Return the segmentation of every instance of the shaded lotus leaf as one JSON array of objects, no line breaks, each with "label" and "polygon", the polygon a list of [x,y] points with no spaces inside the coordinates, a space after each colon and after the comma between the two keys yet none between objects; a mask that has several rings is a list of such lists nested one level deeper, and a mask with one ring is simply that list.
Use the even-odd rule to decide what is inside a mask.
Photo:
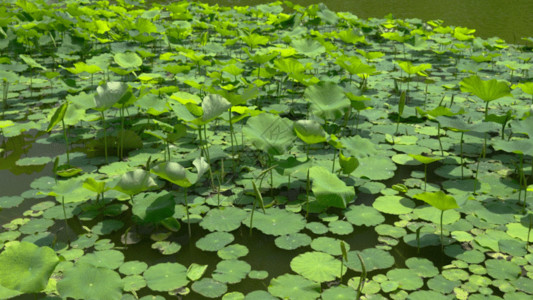
[{"label": "shaded lotus leaf", "polygon": [[327,134],[319,123],[313,120],[299,120],[293,123],[293,127],[297,136],[303,141],[307,144],[314,144],[328,141],[327,140]]},{"label": "shaded lotus leaf", "polygon": [[324,300],[341,300],[345,299],[347,300],[356,299],[357,297],[357,292],[352,288],[347,286],[341,285],[337,286],[335,286],[327,289],[322,292],[321,298]]},{"label": "shaded lotus leaf", "polygon": [[[304,300],[317,299],[320,295],[321,289],[320,284],[307,279],[301,276],[297,275],[287,274],[282,275],[272,279],[268,287],[268,291],[275,296],[283,299]],[[339,268],[340,271],[340,265]]]},{"label": "shaded lotus leaf", "polygon": [[321,252],[306,252],[299,255],[292,259],[290,265],[292,270],[297,273],[310,280],[321,283],[334,280],[339,275],[339,271],[341,268],[341,262],[329,254]]},{"label": "shaded lotus leaf", "polygon": [[238,260],[223,260],[217,264],[217,266],[212,275],[213,278],[221,282],[233,284],[237,283],[244,279],[251,270],[251,266],[246,262]]},{"label": "shaded lotus leaf", "polygon": [[215,94],[205,96],[202,102],[202,108],[203,112],[202,119],[203,122],[208,122],[214,119],[226,111],[231,107],[231,103],[223,97],[219,95]]},{"label": "shaded lotus leaf", "polygon": [[202,279],[193,283],[191,287],[193,291],[205,297],[210,298],[217,298],[223,295],[227,290],[227,285],[211,278],[202,278]]},{"label": "shaded lotus leaf", "polygon": [[122,175],[119,180],[114,189],[124,193],[130,196],[134,195],[147,190],[151,188],[157,187],[155,180],[151,177],[150,173],[142,169],[136,169],[136,170],[128,172]]},{"label": "shaded lotus leaf", "polygon": [[521,272],[521,268],[516,263],[509,261],[501,259],[489,259],[485,261],[485,267],[486,265],[488,275],[495,279],[507,280],[511,280],[516,279],[520,276]]},{"label": "shaded lotus leaf", "polygon": [[380,224],[374,228],[375,230],[379,235],[392,237],[398,239],[402,237],[406,234],[406,230],[404,228],[391,225],[387,224]]},{"label": "shaded lotus leaf", "polygon": [[353,188],[348,186],[334,174],[322,167],[312,167],[310,170],[310,177],[313,181],[312,188],[313,193],[321,206],[330,207],[346,208],[347,204],[353,201],[355,197],[355,192]]},{"label": "shaded lotus leaf", "polygon": [[39,68],[43,70],[46,70],[46,68],[40,64],[31,57],[28,55],[23,54],[19,54],[19,56],[26,64],[32,68]]},{"label": "shaded lotus leaf", "polygon": [[146,263],[141,261],[129,261],[122,264],[119,269],[119,272],[125,275],[137,275],[143,273],[147,268],[148,267]]},{"label": "shaded lotus leaf", "polygon": [[460,83],[461,91],[470,93],[478,97],[486,102],[492,101],[503,97],[510,96],[512,97],[509,86],[505,82],[494,79],[483,81],[479,76],[475,75],[463,79]]},{"label": "shaded lotus leaf", "polygon": [[102,112],[112,107],[115,103],[119,102],[124,98],[129,98],[130,96],[128,92],[129,90],[129,85],[123,82],[108,82],[104,84],[97,87],[97,92],[93,99],[94,99],[94,105],[93,109]]},{"label": "shaded lotus leaf", "polygon": [[380,249],[372,248],[368,248],[361,251],[349,251],[347,261],[345,261],[345,265],[349,268],[357,272],[362,272],[361,264],[357,255],[360,254],[365,264],[366,270],[368,272],[375,270],[382,269],[386,269],[392,266],[395,261],[393,256],[388,252]]},{"label": "shaded lotus leaf", "polygon": [[479,264],[485,260],[485,254],[477,250],[464,250],[461,246],[456,244],[452,244],[445,247],[443,252],[450,257],[472,264]]},{"label": "shaded lotus leaf", "polygon": [[118,273],[107,268],[99,268],[89,264],[78,263],[71,268],[66,270],[64,273],[63,279],[57,283],[57,289],[60,295],[65,298],[68,297],[76,299],[111,299],[121,299],[123,286],[124,284]]},{"label": "shaded lotus leaf", "polygon": [[56,197],[57,202],[72,203],[83,202],[92,198],[93,195],[92,192],[84,188],[83,187],[83,182],[76,178],[72,178],[67,180],[58,181],[54,187],[53,185],[52,191],[47,194]]},{"label": "shaded lotus leaf", "polygon": [[510,141],[506,140],[498,140],[493,141],[493,146],[495,150],[500,150],[511,153],[530,155],[533,155],[533,139],[511,140]]},{"label": "shaded lotus leaf", "polygon": [[276,247],[287,250],[292,250],[296,249],[300,247],[306,246],[310,244],[312,240],[308,235],[301,233],[294,233],[296,234],[291,234],[277,237],[275,240]]},{"label": "shaded lotus leaf", "polygon": [[132,213],[139,218],[145,222],[153,223],[157,223],[173,215],[175,208],[175,202],[172,195],[166,191],[162,191],[158,193],[142,193],[138,194],[133,198],[133,202]]},{"label": "shaded lotus leaf", "polygon": [[246,218],[247,214],[244,210],[234,207],[222,207],[218,209],[216,208],[210,210],[204,217],[200,223],[201,227],[210,231],[225,231],[229,232],[234,230],[240,227],[242,221]]},{"label": "shaded lotus leaf", "polygon": [[208,234],[201,238],[196,242],[196,247],[204,251],[217,251],[223,248],[234,240],[234,236],[232,234],[225,232],[214,232]]},{"label": "shaded lotus leaf", "polygon": [[[436,224],[440,224],[441,215],[441,211],[435,207],[426,205],[422,205],[424,206],[419,206],[414,209],[413,214],[420,219],[432,222]],[[442,224],[452,224],[456,222],[460,219],[460,213],[455,210],[453,210],[443,215]]]},{"label": "shaded lotus leaf", "polygon": [[45,231],[49,228],[54,225],[54,221],[47,219],[32,219],[27,223],[19,227],[19,231],[24,234],[32,234]]},{"label": "shaded lotus leaf", "polygon": [[380,196],[376,199],[372,205],[376,209],[381,212],[390,214],[394,214],[398,215],[410,213],[416,205],[413,201],[407,198],[400,196],[391,195],[389,196]]},{"label": "shaded lotus leaf", "polygon": [[341,150],[339,153],[339,163],[341,167],[343,175],[344,174],[350,174],[360,165],[359,161],[356,157],[352,156],[344,156],[344,155]]},{"label": "shaded lotus leaf", "polygon": [[285,153],[291,147],[296,136],[294,134],[292,128],[292,121],[286,118],[282,118],[276,115],[264,113],[250,118],[242,130],[244,134],[251,142],[256,149],[266,152],[271,155],[280,155]]},{"label": "shaded lotus leaf", "polygon": [[166,255],[171,255],[176,253],[181,249],[181,245],[177,243],[169,241],[158,241],[154,243],[153,243],[151,247],[153,249],[154,249],[158,250],[161,254]]},{"label": "shaded lotus leaf", "polygon": [[126,52],[122,53],[116,53],[114,56],[114,61],[121,67],[125,69],[135,69],[141,66],[142,64],[142,60],[136,53],[132,52]]},{"label": "shaded lotus leaf", "polygon": [[121,220],[107,219],[109,220],[104,220],[96,224],[96,225],[91,228],[91,232],[98,235],[106,235],[118,230],[124,226],[124,224]]},{"label": "shaded lotus leaf", "polygon": [[187,278],[187,269],[182,265],[178,263],[162,263],[149,267],[143,274],[149,288],[154,291],[170,291],[186,286],[189,282]]},{"label": "shaded lotus leaf", "polygon": [[338,119],[345,114],[348,109],[350,108],[351,104],[350,100],[344,95],[344,90],[337,84],[333,82],[327,82],[323,81],[308,87],[304,93],[305,98],[311,103],[310,110],[314,115],[324,120],[334,120]]},{"label": "shaded lotus leaf", "polygon": [[452,281],[445,278],[441,275],[440,274],[428,280],[427,284],[430,289],[434,291],[439,292],[442,294],[446,294],[451,293],[454,289],[454,288],[459,286],[462,283],[459,281]]},{"label": "shaded lotus leaf", "polygon": [[374,226],[380,224],[385,221],[384,216],[377,210],[374,207],[362,205],[350,205],[346,211],[345,211],[344,215],[349,222],[357,226],[365,225],[366,226]]},{"label": "shaded lotus leaf", "polygon": [[413,198],[421,200],[442,211],[448,210],[450,209],[459,208],[454,197],[445,194],[443,191],[440,190],[436,192],[426,192],[414,195]]},{"label": "shaded lotus leaf", "polygon": [[521,133],[526,134],[530,137],[528,138],[533,138],[533,115],[532,117],[531,115],[526,118],[519,120],[514,120],[510,122],[511,127],[512,125],[513,133]]},{"label": "shaded lotus leaf", "polygon": [[39,247],[33,243],[25,242],[10,242],[5,245],[5,249],[0,254],[0,285],[8,289],[24,293],[36,293],[42,291],[46,286],[51,275],[59,261],[59,259],[54,250],[48,247]]},{"label": "shaded lotus leaf", "polygon": [[[265,213],[261,211],[255,211],[253,222],[253,227],[258,229],[265,234],[278,236],[297,233],[305,227],[305,219],[299,214],[293,213],[276,207],[266,208]],[[249,216],[244,220],[246,226],[250,224]]]}]

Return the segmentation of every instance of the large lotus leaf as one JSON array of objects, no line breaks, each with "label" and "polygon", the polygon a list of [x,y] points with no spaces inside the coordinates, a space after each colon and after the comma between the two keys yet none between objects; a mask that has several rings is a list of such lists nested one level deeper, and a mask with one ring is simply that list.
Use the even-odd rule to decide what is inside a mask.
[{"label": "large lotus leaf", "polygon": [[339,57],[335,62],[337,64],[347,71],[351,74],[371,74],[376,72],[376,70],[375,66],[369,65],[366,64],[362,61],[356,56],[349,57],[343,56]]},{"label": "large lotus leaf", "polygon": [[62,105],[57,108],[56,109],[54,113],[46,130],[48,132],[50,132],[58,123],[62,121],[64,117],[68,107],[68,102],[64,102]]},{"label": "large lotus leaf", "polygon": [[297,273],[310,280],[321,283],[335,280],[335,278],[339,276],[339,271],[341,268],[341,261],[337,260],[331,255],[326,253],[313,251],[315,252],[306,252],[295,257],[290,264],[292,270]]},{"label": "large lotus leaf", "polygon": [[311,243],[311,239],[307,234],[299,233],[294,233],[296,234],[291,234],[277,237],[275,240],[275,243],[277,247],[282,249],[289,250],[293,250],[298,248],[301,247],[309,245]]},{"label": "large lotus leaf", "polygon": [[459,208],[454,197],[445,194],[443,191],[440,190],[436,192],[426,192],[414,195],[413,198],[424,201],[432,206],[437,208],[442,211],[457,208]]},{"label": "large lotus leaf", "polygon": [[357,226],[365,225],[366,226],[374,226],[382,223],[385,221],[385,217],[377,210],[374,207],[362,205],[350,205],[344,214],[347,220],[351,223]]},{"label": "large lotus leaf", "polygon": [[70,179],[57,182],[55,186],[53,186],[52,191],[47,194],[55,196],[58,202],[73,203],[86,201],[95,195],[92,192],[84,188],[83,187],[83,182],[77,178],[70,178]]},{"label": "large lotus leaf", "polygon": [[246,256],[249,252],[248,248],[242,245],[238,244],[231,244],[217,251],[217,255],[221,258],[226,260],[230,260],[240,258],[238,257]]},{"label": "large lotus leaf", "polygon": [[39,68],[43,70],[46,70],[46,68],[37,62],[31,57],[27,55],[23,54],[20,54],[19,56],[26,64],[32,68]]},{"label": "large lotus leaf", "polygon": [[[340,246],[341,240],[334,238],[325,236],[321,236],[316,238],[312,241],[310,245],[313,250],[326,253],[331,255],[338,256],[342,255],[342,250]],[[345,250],[348,251],[350,250],[350,245],[345,243]],[[343,222],[341,221],[333,221],[336,222]]]},{"label": "large lotus leaf", "polygon": [[78,263],[83,263],[95,266],[96,267],[111,269],[117,269],[123,264],[124,260],[124,255],[122,252],[115,250],[104,250],[102,251],[96,251],[92,253],[87,254],[83,256],[79,259]]},{"label": "large lotus leaf", "polygon": [[187,272],[187,268],[182,265],[178,263],[161,263],[156,265],[149,267],[143,274],[148,286],[151,290],[158,291],[171,291],[182,287],[188,285]]},{"label": "large lotus leaf", "polygon": [[233,284],[237,283],[244,279],[251,270],[251,266],[247,262],[239,260],[223,260],[217,264],[216,268],[212,275],[213,278],[221,282]]},{"label": "large lotus leaf", "polygon": [[32,243],[26,242],[14,242],[6,244],[4,251],[0,255],[0,285],[9,289],[25,293],[36,293],[42,291],[46,286],[50,276],[59,262],[59,260],[54,250],[48,247],[39,247]]},{"label": "large lotus leaf", "polygon": [[338,285],[327,289],[323,292],[321,296],[322,300],[347,300],[356,299],[357,297],[357,292],[351,287],[346,286],[342,285]]},{"label": "large lotus leaf", "polygon": [[511,140],[510,141],[506,140],[502,140],[498,139],[493,141],[493,146],[495,150],[500,150],[511,153],[530,155],[533,155],[533,139]]},{"label": "large lotus leaf", "polygon": [[123,282],[117,272],[106,268],[99,268],[92,265],[81,263],[79,263],[64,272],[63,279],[57,283],[57,289],[59,293],[63,298],[86,299],[92,299],[96,300],[101,299],[122,299],[122,294]]},{"label": "large lotus leaf", "polygon": [[295,137],[292,127],[292,122],[291,120],[267,113],[264,113],[250,118],[242,130],[246,137],[251,141],[255,148],[266,152],[271,155],[280,155],[285,153],[288,149],[292,147]]},{"label": "large lotus leaf", "polygon": [[413,201],[407,198],[400,196],[390,195],[385,196],[381,196],[376,199],[373,204],[373,207],[379,211],[389,214],[394,214],[398,215],[410,213],[416,205]]},{"label": "large lotus leaf", "polygon": [[432,66],[431,64],[423,63],[425,64],[416,65],[416,66],[411,63],[413,62],[407,61],[400,61],[402,62],[397,62],[401,69],[407,73],[410,74],[416,74],[424,71],[431,68]]},{"label": "large lotus leaf", "polygon": [[314,144],[323,142],[327,141],[327,134],[319,123],[313,120],[299,120],[294,123],[294,129],[297,136],[303,141],[307,144]]},{"label": "large lotus leaf", "polygon": [[386,269],[392,266],[395,261],[393,256],[388,252],[380,249],[372,248],[368,248],[361,251],[348,251],[348,259],[345,263],[349,268],[357,272],[361,272],[362,270],[360,261],[357,255],[359,253],[364,262],[365,266],[367,272],[380,269]]},{"label": "large lotus leaf", "polygon": [[234,207],[222,207],[220,208],[211,209],[205,216],[200,223],[200,226],[210,231],[232,231],[240,227],[242,221],[246,218],[247,214],[244,210]]},{"label": "large lotus leaf", "polygon": [[218,298],[225,294],[227,290],[227,285],[225,284],[210,278],[202,278],[202,279],[193,283],[191,287],[193,291],[205,297],[210,298]]},{"label": "large lotus leaf", "polygon": [[280,298],[284,299],[301,300],[309,300],[316,299],[320,296],[321,288],[319,283],[306,279],[302,276],[289,274],[284,274],[272,279],[268,287],[268,291],[273,295]]},{"label": "large lotus leaf", "polygon": [[345,96],[344,91],[339,85],[333,82],[327,82],[323,81],[308,87],[305,91],[304,96],[311,104],[310,109],[313,114],[318,117],[325,120],[335,120],[343,116],[350,107],[351,103],[349,99]]},{"label": "large lotus leaf", "polygon": [[460,83],[461,91],[470,93],[474,95],[487,102],[508,96],[512,96],[509,86],[505,82],[494,79],[489,80],[485,81],[481,80],[479,76],[475,75],[464,79]]},{"label": "large lotus leaf", "polygon": [[363,178],[367,178],[373,180],[384,180],[392,178],[394,176],[394,172],[397,168],[396,164],[392,161],[390,157],[382,156],[373,156],[363,159],[359,159],[359,166],[353,171],[351,175],[357,177]]},{"label": "large lotus leaf", "polygon": [[[286,210],[275,207],[271,207],[266,209],[264,214],[262,211],[255,211],[253,219],[253,227],[258,229],[266,234],[278,236],[297,233],[305,227],[305,219],[299,214],[290,212]],[[250,216],[244,221],[246,225],[250,225]]]},{"label": "large lotus leaf", "polygon": [[94,97],[94,105],[93,109],[100,111],[104,111],[108,109],[118,102],[124,97],[128,97],[129,85],[123,82],[108,82],[104,84],[97,87],[97,93]]},{"label": "large lotus leaf", "polygon": [[145,191],[149,189],[157,186],[156,181],[152,178],[150,173],[142,169],[136,169],[136,170],[128,172],[122,175],[116,186],[113,188],[128,195],[132,196],[141,192]]},{"label": "large lotus leaf", "polygon": [[346,184],[335,175],[328,170],[322,167],[312,167],[310,170],[310,176],[313,180],[312,191],[320,205],[328,207],[346,208],[347,204],[353,201],[355,197],[355,192],[353,187],[346,186]]},{"label": "large lotus leaf", "polygon": [[142,64],[142,60],[136,53],[132,52],[126,52],[122,53],[116,53],[114,56],[114,61],[121,67],[125,69],[135,69],[141,66]]},{"label": "large lotus leaf", "polygon": [[434,266],[433,262],[425,258],[413,257],[406,259],[405,263],[408,268],[416,272],[417,276],[429,278],[433,277],[439,274],[439,270],[438,268]]},{"label": "large lotus leaf", "polygon": [[325,52],[326,50],[324,46],[319,42],[315,40],[302,38],[303,39],[296,39],[292,40],[291,45],[294,49],[295,49],[300,53],[312,58],[314,58],[319,55]]},{"label": "large lotus leaf", "polygon": [[227,245],[234,241],[234,237],[232,234],[225,232],[214,232],[208,234],[201,238],[196,242],[196,247],[202,250],[207,251],[217,251],[223,249]]},{"label": "large lotus leaf", "polygon": [[[520,133],[527,134],[531,140],[532,138],[533,140],[533,116],[531,115],[526,118],[521,120],[514,120],[510,122],[511,127],[512,125],[513,133]],[[532,84],[533,86],[533,81]]]},{"label": "large lotus leaf", "polygon": [[353,156],[360,158],[365,158],[369,156],[374,156],[378,153],[378,149],[377,149],[375,144],[368,139],[364,138],[360,136],[356,135],[351,137],[341,139],[341,143],[345,146],[348,152]]},{"label": "large lotus leaf", "polygon": [[163,162],[150,169],[150,172],[170,182],[182,187],[190,187],[193,183],[188,180],[187,176],[187,170],[182,166],[178,163],[174,162]]},{"label": "large lotus leaf", "polygon": [[416,290],[422,287],[424,283],[423,281],[414,270],[398,268],[388,271],[387,274],[388,280],[398,283],[398,287],[403,290]]},{"label": "large lotus leaf", "polygon": [[207,122],[217,117],[224,112],[228,110],[231,106],[230,102],[220,95],[214,94],[205,96],[202,102],[202,108],[203,112],[202,121]]},{"label": "large lotus leaf", "polygon": [[138,217],[142,220],[146,222],[153,223],[157,223],[173,215],[175,208],[175,203],[172,195],[166,191],[162,191],[159,193],[145,193],[139,194],[134,197],[133,202],[132,213]]},{"label": "large lotus leaf", "polygon": [[485,267],[486,265],[488,275],[496,279],[507,280],[511,280],[516,279],[520,276],[521,272],[521,268],[516,263],[502,259],[490,259],[485,261]]}]

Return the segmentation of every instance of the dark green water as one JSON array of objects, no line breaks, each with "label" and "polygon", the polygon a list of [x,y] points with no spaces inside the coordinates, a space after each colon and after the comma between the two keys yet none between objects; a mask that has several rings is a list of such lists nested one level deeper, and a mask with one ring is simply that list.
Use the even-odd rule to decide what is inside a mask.
[{"label": "dark green water", "polygon": [[[484,38],[497,36],[511,43],[525,43],[520,38],[533,36],[533,0],[443,0],[439,1],[433,0],[328,0],[318,1],[292,0],[293,3],[305,6],[315,3],[323,2],[332,10],[337,12],[348,11],[356,15],[360,18],[382,18],[391,12],[395,18],[418,18],[424,20],[431,20],[440,19],[445,21],[444,25],[450,25],[466,27],[476,29],[475,35]],[[202,0],[201,2],[223,6],[237,6],[254,5],[272,2],[267,0]]]}]

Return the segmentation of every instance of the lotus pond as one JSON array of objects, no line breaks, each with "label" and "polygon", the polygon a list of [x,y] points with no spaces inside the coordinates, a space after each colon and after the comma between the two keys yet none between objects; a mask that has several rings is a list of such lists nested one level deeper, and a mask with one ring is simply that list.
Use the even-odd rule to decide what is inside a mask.
[{"label": "lotus pond", "polygon": [[480,39],[473,29],[414,19],[360,19],[350,13],[330,11],[325,5],[299,6],[286,1],[249,7],[222,7],[185,1],[149,6],[133,1],[63,1],[58,4],[20,0],[0,3],[0,77],[2,84],[0,131],[0,298],[149,299],[430,299],[531,299],[533,294],[532,211],[533,139],[531,47],[508,44],[498,38]]}]

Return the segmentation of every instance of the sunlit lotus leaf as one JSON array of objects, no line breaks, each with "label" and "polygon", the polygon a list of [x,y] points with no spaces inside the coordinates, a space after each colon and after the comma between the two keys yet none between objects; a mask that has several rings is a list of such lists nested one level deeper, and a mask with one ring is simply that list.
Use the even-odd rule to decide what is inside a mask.
[{"label": "sunlit lotus leaf", "polygon": [[411,157],[420,162],[424,164],[428,164],[443,159],[442,157],[429,157],[421,155],[413,154],[407,154]]},{"label": "sunlit lotus leaf", "polygon": [[302,74],[305,70],[305,68],[303,64],[299,61],[293,58],[279,58],[275,60],[274,61],[274,66],[281,71],[289,75]]},{"label": "sunlit lotus leaf", "polygon": [[187,277],[192,281],[196,281],[200,279],[202,277],[206,270],[208,266],[209,265],[201,265],[194,263],[193,263],[188,267],[187,272]]},{"label": "sunlit lotus leaf", "polygon": [[39,247],[32,243],[26,242],[13,242],[5,245],[5,249],[0,254],[0,285],[9,289],[25,293],[36,293],[42,291],[46,286],[51,275],[59,261],[59,259],[54,250],[48,247]]},{"label": "sunlit lotus leaf", "polygon": [[415,74],[425,75],[423,72],[426,70],[431,68],[432,66],[431,64],[427,64],[413,65],[412,62],[408,61],[397,62],[401,69],[407,73],[412,75]]},{"label": "sunlit lotus leaf", "polygon": [[136,169],[136,170],[128,172],[121,176],[117,184],[114,188],[119,191],[131,196],[147,190],[154,187],[157,187],[156,181],[152,178],[150,173],[142,169]]},{"label": "sunlit lotus leaf", "polygon": [[516,279],[520,276],[521,272],[520,266],[513,262],[502,259],[489,259],[485,261],[485,267],[486,265],[488,275],[495,279],[508,280],[512,280]]},{"label": "sunlit lotus leaf", "polygon": [[46,131],[49,132],[60,122],[62,121],[64,117],[68,107],[68,102],[64,102],[62,105],[57,108],[56,109],[51,119]]},{"label": "sunlit lotus leaf", "polygon": [[271,155],[280,155],[285,153],[293,145],[293,141],[296,137],[292,129],[293,124],[291,120],[267,113],[264,113],[257,116],[249,118],[242,130],[245,136],[249,139],[256,149],[264,151]]},{"label": "sunlit lotus leaf", "polygon": [[320,283],[335,280],[335,278],[339,276],[341,267],[341,261],[336,259],[332,255],[322,252],[306,252],[295,257],[290,264],[292,270],[297,273],[308,279]]},{"label": "sunlit lotus leaf", "polygon": [[135,69],[141,66],[142,64],[142,60],[136,53],[132,52],[127,52],[123,53],[116,53],[114,56],[114,61],[121,67],[125,69]]},{"label": "sunlit lotus leaf", "polygon": [[319,123],[313,120],[299,120],[293,123],[295,132],[298,137],[307,144],[314,144],[324,142],[327,140],[327,134]]},{"label": "sunlit lotus leaf", "polygon": [[181,249],[181,245],[177,243],[169,241],[158,241],[154,243],[153,243],[151,247],[153,249],[154,249],[158,250],[161,254],[166,255],[171,255],[176,253]]},{"label": "sunlit lotus leaf", "polygon": [[277,237],[275,240],[276,247],[287,250],[292,250],[296,249],[300,247],[306,246],[310,244],[312,240],[311,239],[307,234],[299,233],[294,233],[296,234],[291,234]]},{"label": "sunlit lotus leaf", "polygon": [[[321,236],[314,239],[313,240],[310,245],[313,250],[330,254],[331,255],[338,256],[342,255],[342,251],[340,245],[341,240],[334,238],[325,236]],[[345,249],[349,252],[350,248],[349,244],[345,244]]]},{"label": "sunlit lotus leaf", "polygon": [[217,255],[221,258],[227,260],[237,259],[237,258],[245,256],[249,253],[249,249],[244,246],[239,244],[231,244],[217,251]]},{"label": "sunlit lotus leaf", "polygon": [[153,223],[157,223],[173,215],[174,213],[175,203],[172,194],[165,191],[161,191],[160,193],[146,193],[138,194],[134,197],[133,202],[132,213],[139,218],[145,222]]},{"label": "sunlit lotus leaf", "polygon": [[292,40],[291,45],[294,48],[300,53],[312,58],[314,58],[319,55],[320,55],[326,51],[325,47],[317,41],[312,39],[308,39],[302,38],[303,39],[298,39]]},{"label": "sunlit lotus leaf", "polygon": [[92,108],[98,111],[104,111],[110,108],[116,103],[120,101],[125,97],[129,97],[128,94],[129,85],[123,82],[108,82],[104,84],[97,87],[97,93],[94,97],[95,106]]},{"label": "sunlit lotus leaf", "polygon": [[465,78],[460,82],[461,91],[470,93],[478,97],[486,102],[492,101],[500,98],[508,96],[512,97],[509,86],[505,82],[494,79],[489,80],[485,81],[481,80],[478,75]]},{"label": "sunlit lotus leaf", "polygon": [[341,56],[336,59],[335,63],[347,71],[351,74],[372,74],[376,72],[376,70],[375,66],[369,65],[368,65],[363,62],[356,56],[346,57],[348,56]]},{"label": "sunlit lotus leaf", "polygon": [[533,82],[528,82],[524,83],[519,83],[516,87],[521,89],[523,92],[528,94],[533,95]]},{"label": "sunlit lotus leaf", "polygon": [[9,127],[16,125],[15,124],[13,121],[9,120],[0,120],[0,129],[6,128]]},{"label": "sunlit lotus leaf", "polygon": [[43,70],[47,69],[46,68],[34,60],[34,59],[29,56],[24,54],[20,54],[19,56],[26,64],[32,68],[39,68]]},{"label": "sunlit lotus leaf", "polygon": [[242,41],[244,41],[250,48],[254,48],[258,46],[259,45],[264,45],[268,43],[269,39],[267,36],[263,36],[256,33],[252,33],[252,34],[244,36],[241,36]]},{"label": "sunlit lotus leaf", "polygon": [[438,268],[434,266],[433,262],[425,258],[413,257],[406,259],[405,263],[408,268],[416,272],[417,276],[429,278],[439,274],[439,270]]},{"label": "sunlit lotus leaf", "polygon": [[374,208],[370,206],[360,205],[350,205],[348,209],[344,214],[347,220],[351,223],[357,226],[365,225],[366,226],[372,226],[380,224],[385,221],[384,217],[379,211]]},{"label": "sunlit lotus leaf", "polygon": [[210,298],[218,298],[227,292],[227,285],[211,278],[202,278],[202,279],[193,283],[191,287],[193,291],[205,297]]},{"label": "sunlit lotus leaf", "polygon": [[315,116],[325,120],[335,120],[344,115],[351,105],[350,100],[344,95],[344,91],[337,83],[323,81],[315,85],[309,86],[304,93],[305,98],[311,103],[310,110]]},{"label": "sunlit lotus leaf", "polygon": [[63,201],[66,203],[82,202],[90,199],[94,194],[88,190],[83,187],[83,182],[75,178],[71,178],[71,179],[59,181],[56,184],[48,194],[56,197],[59,203]]},{"label": "sunlit lotus leaf", "polygon": [[63,68],[66,70],[74,74],[79,74],[85,72],[89,73],[90,74],[94,74],[98,72],[102,72],[102,69],[97,65],[89,65],[84,62],[75,62],[73,68],[67,68],[69,67]]},{"label": "sunlit lotus leaf", "polygon": [[[294,213],[275,207],[265,209],[266,213],[259,211],[255,211],[253,221],[253,227],[258,229],[266,234],[278,236],[296,233],[302,230],[305,226],[305,219],[299,214]],[[249,225],[250,223],[249,217],[243,221],[245,225]]]},{"label": "sunlit lotus leaf", "polygon": [[119,269],[119,272],[125,275],[136,275],[140,274],[146,270],[148,266],[145,262],[137,261],[128,261],[121,265]]},{"label": "sunlit lotus leaf", "polygon": [[409,269],[397,268],[387,272],[387,277],[389,281],[397,282],[399,287],[403,290],[417,290],[422,287],[424,283],[423,281],[414,270]]},{"label": "sunlit lotus leaf", "polygon": [[[304,300],[317,299],[320,295],[321,289],[320,284],[307,279],[299,275],[287,274],[282,275],[272,279],[268,287],[268,291],[275,296],[283,299]],[[340,265],[338,270],[340,272]]]},{"label": "sunlit lotus leaf", "polygon": [[359,253],[363,259],[367,272],[380,269],[386,269],[392,266],[395,261],[393,256],[388,252],[380,249],[372,248],[368,248],[361,251],[352,251],[348,252],[348,259],[345,263],[349,268],[357,272],[362,272],[361,264],[357,255]]},{"label": "sunlit lotus leaf", "polygon": [[149,288],[154,291],[171,291],[182,287],[188,285],[187,272],[187,268],[182,265],[178,263],[162,263],[149,267],[143,274]]},{"label": "sunlit lotus leaf", "polygon": [[196,247],[202,250],[207,251],[217,251],[223,248],[234,240],[234,236],[232,234],[225,232],[214,232],[208,234],[201,238],[196,242]]},{"label": "sunlit lotus leaf", "polygon": [[353,171],[351,175],[356,177],[367,178],[373,180],[384,180],[392,178],[394,176],[394,172],[397,168],[396,164],[392,161],[390,157],[382,156],[371,156],[364,158],[359,158],[359,166]]},{"label": "sunlit lotus leaf", "polygon": [[334,286],[323,291],[321,297],[322,300],[331,300],[356,299],[357,297],[357,293],[355,289],[354,291],[354,288],[343,285],[337,285],[339,286]]},{"label": "sunlit lotus leaf", "polygon": [[310,170],[310,177],[313,181],[312,188],[313,193],[321,206],[332,207],[345,208],[347,204],[353,201],[355,197],[355,192],[353,188],[348,186],[334,174],[322,167],[312,167]]},{"label": "sunlit lotus leaf", "polygon": [[107,268],[99,268],[89,264],[78,263],[71,268],[66,270],[62,279],[57,284],[57,289],[62,298],[89,299],[93,300],[102,299],[121,299],[122,293],[123,283],[118,273]]},{"label": "sunlit lotus leaf", "polygon": [[226,283],[234,284],[239,282],[245,278],[247,274],[251,271],[251,266],[247,262],[239,260],[223,260],[217,264],[216,268],[213,273],[212,276],[215,280]]},{"label": "sunlit lotus leaf", "polygon": [[242,221],[246,218],[247,214],[244,210],[234,207],[222,207],[218,209],[216,208],[210,210],[204,217],[200,223],[201,227],[210,231],[232,231],[240,227]]},{"label": "sunlit lotus leaf", "polygon": [[440,191],[434,192],[426,192],[414,195],[413,198],[424,201],[432,206],[437,208],[442,211],[448,210],[450,209],[459,208],[454,197],[447,195],[442,191],[438,190]]},{"label": "sunlit lotus leaf", "polygon": [[221,114],[226,111],[231,107],[231,103],[223,97],[219,95],[215,94],[205,96],[202,102],[202,108],[203,112],[202,121],[207,122],[217,117]]},{"label": "sunlit lotus leaf", "polygon": [[117,250],[104,250],[102,251],[94,251],[96,252],[86,254],[78,260],[79,263],[83,263],[94,266],[94,267],[112,269],[116,269],[123,264],[124,260],[124,254]]},{"label": "sunlit lotus leaf", "polygon": [[26,157],[18,160],[17,160],[15,164],[18,166],[33,166],[44,165],[52,161],[50,157]]}]

